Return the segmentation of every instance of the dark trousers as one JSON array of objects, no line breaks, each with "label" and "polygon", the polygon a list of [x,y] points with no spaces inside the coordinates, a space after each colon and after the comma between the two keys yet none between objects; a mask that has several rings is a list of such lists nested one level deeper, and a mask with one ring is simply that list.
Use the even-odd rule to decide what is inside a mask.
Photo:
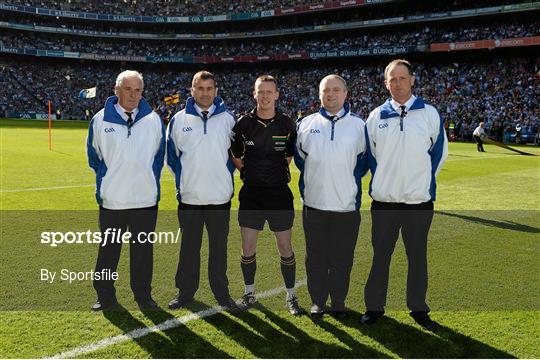
[{"label": "dark trousers", "polygon": [[307,284],[312,303],[324,307],[330,295],[333,310],[343,310],[345,306],[345,300],[348,292],[351,272],[360,223],[360,211],[344,212],[335,212],[319,210],[304,206],[303,217],[303,224],[306,242],[306,262]]},{"label": "dark trousers", "polygon": [[[108,241],[102,246],[105,233],[107,229],[115,229],[117,234],[119,228],[122,234],[128,230],[131,234],[130,245],[130,284],[136,301],[143,302],[151,300],[151,284],[153,272],[153,244],[146,242],[137,241],[140,232],[147,233],[155,231],[158,209],[157,205],[149,208],[118,210],[112,210],[99,207],[99,224],[102,235],[102,243],[99,247],[95,271],[110,270],[110,272],[116,272],[121,252],[122,242],[110,242],[111,231],[108,235]],[[116,293],[113,280],[94,280],[93,285],[100,301],[106,303],[116,299]],[[141,235],[141,239],[145,240],[146,236]]]},{"label": "dark trousers", "polygon": [[230,297],[228,288],[227,267],[227,243],[228,239],[231,202],[219,205],[191,205],[180,203],[178,207],[178,215],[182,236],[178,267],[175,280],[176,286],[180,291],[180,295],[187,299],[193,298],[199,287],[200,275],[200,252],[204,225],[206,225],[209,242],[208,276],[211,289],[217,301]]},{"label": "dark trousers", "polygon": [[408,262],[407,285],[407,306],[412,311],[430,311],[426,301],[426,296],[428,284],[427,261],[427,246],[428,234],[433,216],[433,201],[412,205],[397,203],[385,203],[373,201],[371,206],[373,259],[371,270],[365,288],[365,302],[367,310],[376,311],[384,311],[388,287],[390,263],[397,239],[401,230]]},{"label": "dark trousers", "polygon": [[484,152],[483,143],[483,142],[480,136],[473,135],[474,138],[477,144],[477,150],[480,152]]}]

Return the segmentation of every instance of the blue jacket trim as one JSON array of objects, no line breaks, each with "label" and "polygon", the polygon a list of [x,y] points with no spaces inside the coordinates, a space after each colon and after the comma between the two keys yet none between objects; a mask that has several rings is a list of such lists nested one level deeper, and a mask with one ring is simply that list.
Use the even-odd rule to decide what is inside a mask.
[{"label": "blue jacket trim", "polygon": [[308,154],[306,153],[295,144],[294,147],[294,160],[295,164],[299,170],[300,172],[298,184],[301,197],[304,198],[304,191],[305,187],[304,178],[304,170],[305,160],[301,157],[299,152],[302,151],[302,152],[307,158]]},{"label": "blue jacket trim", "polygon": [[103,201],[100,195],[101,186],[103,177],[106,175],[108,169],[104,161],[101,161],[99,168],[96,174],[96,200],[99,205],[103,205]]},{"label": "blue jacket trim", "polygon": [[[380,118],[381,120],[401,116],[397,112],[392,106],[391,103],[391,99],[389,98],[381,107],[380,114]],[[409,110],[415,110],[425,108],[425,104],[423,99],[421,97],[417,97],[412,105]]]},{"label": "blue jacket trim", "polygon": [[91,119],[89,126],[89,132],[87,140],[87,152],[88,162],[89,166],[93,169],[96,175],[96,191],[95,195],[97,203],[101,206],[103,202],[100,195],[100,191],[102,180],[105,175],[107,171],[107,167],[103,159],[100,160],[95,149],[92,144],[94,135],[93,129],[94,119]]},{"label": "blue jacket trim", "polygon": [[96,174],[98,170],[102,160],[100,160],[95,149],[92,144],[93,144],[93,140],[94,134],[93,129],[94,119],[92,119],[89,124],[89,130],[86,147],[87,145],[87,154],[88,162],[89,166],[93,169]]},{"label": "blue jacket trim", "polygon": [[[111,96],[106,100],[104,108],[104,114],[103,121],[114,123],[127,126],[127,122],[120,116],[116,110],[115,106],[118,102],[118,96]],[[139,103],[137,116],[135,118],[133,123],[135,123],[152,112],[152,109],[146,100],[142,98]]]},{"label": "blue jacket trim", "polygon": [[[327,110],[323,107],[322,106],[319,110],[319,113],[324,117],[329,120],[332,120],[331,116],[328,114]],[[345,102],[343,108],[345,111],[344,115],[339,118],[341,118],[345,117],[350,111],[350,106],[348,102]]]},{"label": "blue jacket trim", "polygon": [[[211,117],[220,114],[224,112],[227,112],[227,109],[222,98],[216,96],[214,99],[213,103],[216,107],[214,112],[209,116]],[[186,102],[186,109],[185,107],[186,114],[195,115],[193,116],[201,117],[195,108],[195,100],[193,97],[189,97]]]},{"label": "blue jacket trim", "polygon": [[357,186],[356,204],[355,206],[356,210],[360,209],[361,203],[362,187],[361,182],[361,178],[365,175],[369,168],[368,163],[367,152],[363,152],[358,155],[356,165],[354,171],[355,182]]},{"label": "blue jacket trim", "polygon": [[429,154],[431,158],[432,167],[431,171],[432,177],[431,176],[430,190],[429,190],[432,202],[436,200],[436,179],[435,174],[436,170],[440,163],[444,149],[444,137],[445,133],[444,124],[444,120],[440,116],[439,134],[436,141],[432,147],[429,151]]},{"label": "blue jacket trim", "polygon": [[176,155],[176,146],[172,137],[174,122],[175,124],[175,117],[170,121],[169,125],[169,134],[166,145],[167,147],[167,163],[173,171],[175,175],[175,181],[177,194],[176,196],[178,201],[182,200],[181,199],[180,190],[180,179],[182,168],[180,157],[182,156],[182,152],[179,153],[179,155]]},{"label": "blue jacket trim", "polygon": [[161,193],[160,190],[160,180],[162,169],[164,164],[166,137],[165,126],[161,120],[161,130],[162,135],[159,148],[154,158],[152,167],[156,183],[157,189],[157,197],[156,201],[159,202]]},{"label": "blue jacket trim", "polygon": [[238,118],[237,117],[232,111],[228,110],[225,111],[230,114],[233,118],[236,124],[238,122]]},{"label": "blue jacket trim", "polygon": [[234,190],[235,186],[234,179],[234,172],[236,168],[232,160],[229,155],[229,159],[228,159],[226,164],[227,168],[230,173],[233,187],[233,193],[231,196],[231,200],[234,195]]},{"label": "blue jacket trim", "polygon": [[366,157],[368,166],[370,171],[372,175],[369,186],[369,194],[371,197],[372,191],[372,186],[373,178],[374,178],[377,166],[377,162],[372,152],[368,133],[367,129],[367,127],[365,131],[366,151]]}]

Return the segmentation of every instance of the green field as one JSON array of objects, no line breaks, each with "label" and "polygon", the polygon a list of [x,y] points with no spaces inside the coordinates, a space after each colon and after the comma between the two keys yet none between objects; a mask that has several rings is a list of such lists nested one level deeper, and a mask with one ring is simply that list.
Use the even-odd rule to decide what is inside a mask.
[{"label": "green field", "polygon": [[[124,249],[119,268],[118,298],[126,310],[102,314],[89,311],[96,297],[90,281],[72,285],[46,284],[39,280],[41,267],[69,267],[86,271],[93,268],[97,251],[95,245],[50,247],[39,243],[39,232],[51,230],[62,231],[97,230],[97,208],[94,197],[94,175],[87,165],[85,154],[86,122],[54,122],[53,150],[49,152],[46,122],[2,119],[0,125],[0,212],[2,216],[0,248],[1,297],[0,304],[0,358],[43,357],[60,355],[94,358],[185,357],[217,358],[240,357],[314,358],[367,357],[447,358],[540,357],[538,342],[540,335],[540,263],[539,258],[540,156],[520,156],[492,145],[485,145],[487,153],[477,153],[475,144],[451,143],[449,157],[438,179],[438,197],[429,246],[430,282],[428,301],[432,309],[432,318],[443,326],[437,334],[425,332],[408,316],[405,307],[406,259],[401,241],[396,248],[392,264],[387,316],[374,326],[359,325],[359,317],[363,309],[363,290],[371,260],[369,212],[364,210],[347,305],[353,312],[347,320],[339,321],[327,316],[315,321],[308,316],[293,318],[284,310],[284,292],[276,290],[282,283],[275,244],[267,230],[259,241],[258,256],[257,291],[264,294],[256,308],[241,314],[212,313],[215,305],[205,276],[207,247],[203,244],[201,288],[197,294],[197,300],[189,310],[169,311],[165,305],[176,293],[174,278],[179,244],[155,245],[153,295],[164,311],[144,314],[136,310],[129,286],[128,248]],[[164,168],[158,230],[174,229],[176,205],[173,176]],[[229,241],[229,275],[231,294],[239,298],[243,290],[239,261],[240,247],[239,232],[233,211]],[[299,210],[294,230],[294,245],[297,258],[298,293],[302,307],[308,308],[310,304],[305,284],[304,245]],[[296,187],[298,172],[293,164],[291,188],[295,194],[296,209],[302,208]],[[369,209],[368,176],[363,179],[363,210]],[[528,147],[526,151],[540,155],[540,148]],[[241,185],[236,175],[236,191]],[[235,196],[233,208],[239,205]]]}]

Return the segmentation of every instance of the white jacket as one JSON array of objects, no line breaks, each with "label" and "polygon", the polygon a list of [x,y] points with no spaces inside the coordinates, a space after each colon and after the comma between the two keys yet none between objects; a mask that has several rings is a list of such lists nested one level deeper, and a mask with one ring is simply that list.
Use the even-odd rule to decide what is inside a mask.
[{"label": "white jacket", "polygon": [[424,103],[423,98],[417,97],[403,119],[392,106],[390,99],[371,112],[366,123],[368,142],[368,156],[372,177],[369,194],[375,201],[398,203],[417,204],[429,201],[436,201],[436,178],[448,154],[448,144],[443,121],[434,107]]},{"label": "white jacket", "polygon": [[228,112],[221,98],[216,97],[214,101],[215,109],[205,122],[195,108],[194,98],[189,98],[186,103],[186,108],[175,114],[168,125],[167,134],[167,163],[176,178],[177,199],[183,203],[193,205],[217,205],[229,202],[233,195],[233,174],[235,167],[230,159],[229,152],[232,136],[232,130],[236,122],[234,116]]},{"label": "white jacket", "polygon": [[295,163],[301,172],[299,183],[300,191],[305,205],[314,208],[321,210],[341,212],[352,211],[359,209],[361,200],[361,178],[368,170],[367,164],[365,134],[365,123],[361,118],[349,111],[349,105],[345,103],[343,115],[333,122],[323,107],[320,111],[298,121],[297,128],[297,138],[295,154]]},{"label": "white jacket", "polygon": [[127,122],[117,113],[115,106],[119,99],[115,96],[107,98],[104,109],[95,114],[90,123],[87,141],[87,154],[89,166],[96,172],[96,198],[98,203],[106,209],[121,209],[142,208],[156,205],[160,198],[160,177],[165,155],[165,128],[160,118],[150,107],[146,100],[142,99],[139,104],[138,111],[128,137],[128,129]]}]

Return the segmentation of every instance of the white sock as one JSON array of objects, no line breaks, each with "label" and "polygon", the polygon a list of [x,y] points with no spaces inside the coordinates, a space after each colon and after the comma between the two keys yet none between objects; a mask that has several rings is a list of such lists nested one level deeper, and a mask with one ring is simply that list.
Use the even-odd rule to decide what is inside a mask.
[{"label": "white sock", "polygon": [[249,285],[245,285],[245,290],[244,294],[247,294],[252,293],[254,296],[254,291],[255,285],[253,284]]},{"label": "white sock", "polygon": [[293,297],[295,297],[295,288],[286,288],[287,295],[286,296],[286,300],[288,300]]}]

